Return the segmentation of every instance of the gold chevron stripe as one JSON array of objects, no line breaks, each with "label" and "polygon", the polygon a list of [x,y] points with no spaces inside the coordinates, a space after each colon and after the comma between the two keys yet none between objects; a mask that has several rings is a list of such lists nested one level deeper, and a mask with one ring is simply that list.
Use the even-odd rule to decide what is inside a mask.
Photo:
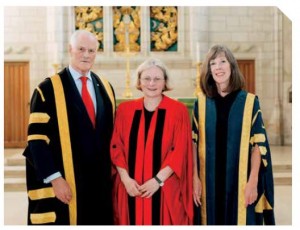
[{"label": "gold chevron stripe", "polygon": [[48,198],[52,198],[56,196],[55,195],[52,187],[48,187],[50,188],[45,188],[33,190],[29,190],[28,193],[29,198],[32,200],[36,200]]},{"label": "gold chevron stripe", "polygon": [[255,212],[259,213],[263,213],[264,210],[271,210],[273,209],[269,202],[268,201],[265,196],[265,194],[262,194],[262,195],[259,200],[255,207]]},{"label": "gold chevron stripe", "polygon": [[56,215],[55,212],[49,212],[45,213],[34,213],[30,214],[30,218],[32,223],[35,224],[41,224],[50,223],[54,223],[56,219]]},{"label": "gold chevron stripe", "polygon": [[266,140],[266,138],[264,134],[262,133],[258,134],[255,134],[255,135],[251,137],[250,142],[252,146],[253,144],[254,143],[265,142]]},{"label": "gold chevron stripe", "polygon": [[46,141],[47,145],[48,144],[50,143],[50,139],[47,137],[49,136],[38,134],[34,135],[28,135],[27,140],[27,141],[38,140],[42,140]]},{"label": "gold chevron stripe", "polygon": [[36,89],[39,93],[43,102],[45,102],[45,99],[41,89],[38,87],[36,87]]},{"label": "gold chevron stripe", "polygon": [[49,121],[50,117],[47,113],[40,113],[34,112],[36,113],[31,113],[29,119],[29,124],[36,123],[47,123]]}]

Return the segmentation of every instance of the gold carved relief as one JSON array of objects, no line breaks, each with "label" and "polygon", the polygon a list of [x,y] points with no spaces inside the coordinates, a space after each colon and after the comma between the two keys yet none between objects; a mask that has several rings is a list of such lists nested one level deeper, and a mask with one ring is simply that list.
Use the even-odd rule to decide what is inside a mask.
[{"label": "gold carved relief", "polygon": [[74,11],[75,9],[75,28],[78,29],[83,29],[87,30],[92,33],[96,36],[99,42],[99,51],[103,51],[104,48],[103,43],[103,7],[101,6],[75,6]]},{"label": "gold carved relief", "polygon": [[140,7],[129,6],[125,6],[119,7],[117,6],[112,8],[113,12],[113,20],[114,42],[114,51],[121,52],[128,50],[128,51],[139,52],[140,50]]},{"label": "gold carved relief", "polygon": [[178,23],[177,12],[177,6],[154,6],[150,8],[150,13],[151,45],[151,51],[177,51],[177,42],[178,34],[177,27]]}]

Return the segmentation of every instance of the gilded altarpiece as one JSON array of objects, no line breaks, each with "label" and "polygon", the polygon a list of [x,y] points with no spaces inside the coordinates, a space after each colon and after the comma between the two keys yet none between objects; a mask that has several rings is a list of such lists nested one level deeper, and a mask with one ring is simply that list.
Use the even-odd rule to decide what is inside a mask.
[{"label": "gilded altarpiece", "polygon": [[112,6],[113,16],[113,43],[114,51],[117,52],[129,51],[134,52],[140,52],[141,36],[140,38],[141,32],[140,7],[134,6]]},{"label": "gilded altarpiece", "polygon": [[178,27],[177,29],[178,21],[178,7],[174,6],[151,6],[149,10],[150,10],[150,26],[151,46],[150,51],[178,51]]},{"label": "gilded altarpiece", "polygon": [[[112,14],[112,24],[113,50],[115,52],[141,52],[141,7],[137,6],[111,6]],[[150,39],[150,51],[178,51],[178,6],[149,6],[150,19],[149,17],[150,25],[150,29],[149,33]],[[104,50],[104,28],[103,6],[74,6],[75,18],[75,29],[85,29],[95,34],[99,42],[99,52]]]},{"label": "gilded altarpiece", "polygon": [[75,29],[84,29],[89,31],[94,34],[97,38],[99,42],[99,51],[103,51],[104,47],[103,30],[103,7],[101,6],[76,6],[74,7],[75,15]]}]

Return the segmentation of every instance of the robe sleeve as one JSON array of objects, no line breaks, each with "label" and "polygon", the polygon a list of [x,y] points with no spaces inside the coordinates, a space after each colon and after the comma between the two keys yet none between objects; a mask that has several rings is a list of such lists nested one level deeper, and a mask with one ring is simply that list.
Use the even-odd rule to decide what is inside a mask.
[{"label": "robe sleeve", "polygon": [[123,133],[123,128],[124,126],[123,121],[126,119],[123,119],[126,110],[122,104],[120,104],[117,110],[113,133],[110,147],[111,149],[111,158],[113,165],[126,169],[128,172],[128,166],[125,154],[125,147]]},{"label": "robe sleeve", "polygon": [[175,127],[173,135],[173,145],[171,150],[168,154],[161,167],[162,168],[166,167],[167,165],[170,166],[178,178],[180,185],[180,190],[186,213],[189,217],[189,224],[191,224],[193,220],[193,211],[192,188],[193,159],[192,144],[191,127],[190,122],[190,118],[186,107],[184,105],[176,110],[178,116],[174,116],[175,120]]},{"label": "robe sleeve", "polygon": [[192,143],[191,131],[191,127],[190,123],[187,109],[185,107],[181,107],[181,108],[178,112],[179,116],[174,119],[175,121],[175,126],[174,133],[169,135],[173,135],[173,144],[171,149],[167,156],[162,165],[162,169],[163,168],[168,165],[172,168],[176,175],[180,178],[182,175],[188,160],[190,152],[189,151],[190,146]]},{"label": "robe sleeve", "polygon": [[194,104],[192,114],[192,138],[194,143],[198,144],[199,136],[198,119],[198,99],[197,99]]},{"label": "robe sleeve", "polygon": [[275,225],[274,208],[274,186],[272,169],[271,154],[269,145],[267,135],[263,121],[258,99],[256,96],[254,103],[252,125],[251,131],[250,146],[250,150],[256,143],[259,147],[262,161],[259,174],[258,185],[258,197],[257,201],[255,205],[255,211],[257,216],[262,216],[264,224],[269,225]]},{"label": "robe sleeve", "polygon": [[51,119],[55,119],[51,115],[51,109],[53,109],[54,101],[47,95],[50,95],[50,89],[52,89],[51,85],[50,80],[47,79],[36,88],[33,94],[31,99],[30,114],[28,130],[28,145],[24,153],[24,155],[27,159],[33,166],[36,172],[37,179],[42,181],[42,180],[55,173],[58,172],[57,168],[54,163],[53,156],[49,144],[52,140],[51,139],[51,127],[50,123]]},{"label": "robe sleeve", "polygon": [[262,117],[262,113],[260,107],[258,98],[256,96],[254,103],[251,132],[250,145],[252,148],[256,145],[258,145],[260,151],[262,162],[264,167],[269,167],[267,166],[271,164],[270,151],[269,145],[265,128]]}]

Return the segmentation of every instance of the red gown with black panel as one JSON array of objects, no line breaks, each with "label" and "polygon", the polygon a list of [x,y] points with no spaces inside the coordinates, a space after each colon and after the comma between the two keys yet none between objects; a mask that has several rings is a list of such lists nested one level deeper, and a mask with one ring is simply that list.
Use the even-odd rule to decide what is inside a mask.
[{"label": "red gown with black panel", "polygon": [[113,165],[126,169],[131,177],[141,185],[153,177],[163,168],[169,166],[175,172],[164,182],[164,186],[159,189],[151,198],[131,197],[128,194],[115,168],[113,169],[115,178],[114,189],[114,204],[115,224],[128,225],[187,225],[192,224],[193,218],[192,183],[192,174],[193,164],[191,128],[189,114],[185,105],[164,95],[162,100],[152,116],[148,131],[147,138],[145,138],[145,118],[144,113],[143,98],[131,101],[121,103],[118,108],[116,116],[115,125],[111,145],[111,156]]}]

